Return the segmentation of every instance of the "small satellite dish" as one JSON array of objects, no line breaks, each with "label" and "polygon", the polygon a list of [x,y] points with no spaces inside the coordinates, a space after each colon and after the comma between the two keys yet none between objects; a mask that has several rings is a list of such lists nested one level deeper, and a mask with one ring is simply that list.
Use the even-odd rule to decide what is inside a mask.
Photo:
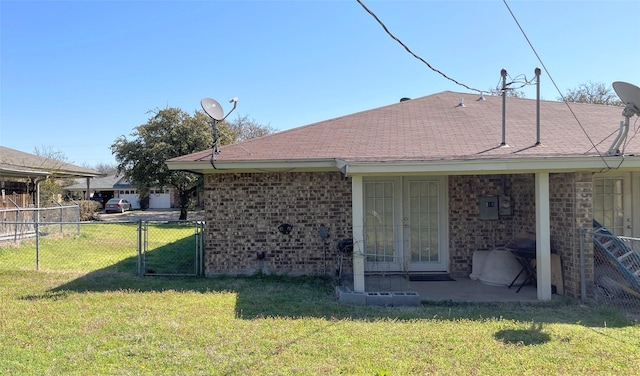
[{"label": "small satellite dish", "polygon": [[220,104],[216,100],[209,98],[205,98],[201,100],[201,105],[204,111],[212,118],[217,121],[220,121],[224,119],[224,113],[222,108]]},{"label": "small satellite dish", "polygon": [[632,84],[619,81],[615,81],[612,85],[616,93],[626,106],[631,111],[636,115],[640,116],[640,88]]},{"label": "small satellite dish", "polygon": [[624,147],[630,124],[630,118],[636,115],[640,117],[640,88],[634,85],[625,82],[617,81],[612,83],[615,92],[624,103],[625,107],[622,114],[626,120],[620,122],[620,128],[618,134],[606,154],[610,156],[624,154]]}]

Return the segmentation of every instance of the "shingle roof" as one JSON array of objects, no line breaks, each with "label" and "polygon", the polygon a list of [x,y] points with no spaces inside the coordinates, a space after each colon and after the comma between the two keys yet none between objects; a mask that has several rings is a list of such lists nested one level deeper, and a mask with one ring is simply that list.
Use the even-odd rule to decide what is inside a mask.
[{"label": "shingle roof", "polygon": [[[493,158],[569,157],[604,154],[611,145],[616,135],[622,116],[622,107],[548,101],[541,101],[541,145],[536,146],[536,99],[506,98],[506,142],[510,147],[498,147],[502,140],[502,97],[484,95],[485,100],[479,100],[479,95],[447,91],[312,124],[222,147],[215,160],[222,162],[245,161],[282,161],[336,159],[348,161],[402,161],[463,160]],[[188,162],[209,161],[211,149],[171,159],[169,162]],[[640,137],[634,137],[634,126],[633,121],[624,154],[640,154]],[[461,100],[465,106],[458,106]]]},{"label": "shingle roof", "polygon": [[[109,175],[107,176],[97,177],[90,179],[90,186],[91,190],[113,190],[115,186],[122,177],[115,175]],[[68,186],[64,188],[65,190],[76,191],[81,191],[86,190],[86,181],[82,180],[77,180],[75,184]]]},{"label": "shingle roof", "polygon": [[62,162],[13,149],[4,146],[0,146],[0,168],[4,171],[14,171],[18,173],[28,174],[33,171],[41,174],[45,173],[54,174],[58,176],[69,176],[90,177],[102,175],[97,171],[67,163]]}]

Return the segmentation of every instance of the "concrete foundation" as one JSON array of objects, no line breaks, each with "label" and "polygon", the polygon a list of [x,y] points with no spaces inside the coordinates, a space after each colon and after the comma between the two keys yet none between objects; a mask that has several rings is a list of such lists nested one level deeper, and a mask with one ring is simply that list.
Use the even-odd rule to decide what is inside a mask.
[{"label": "concrete foundation", "polygon": [[419,306],[421,303],[419,294],[416,292],[356,292],[345,286],[336,286],[336,295],[339,301],[344,303],[364,305],[375,306]]}]

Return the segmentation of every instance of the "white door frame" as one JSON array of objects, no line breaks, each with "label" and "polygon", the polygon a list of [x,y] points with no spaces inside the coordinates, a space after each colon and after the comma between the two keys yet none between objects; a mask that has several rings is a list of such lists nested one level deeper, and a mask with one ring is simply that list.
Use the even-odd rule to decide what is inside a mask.
[{"label": "white door frame", "polygon": [[[449,245],[448,230],[449,225],[448,204],[448,179],[443,176],[411,176],[403,178],[403,222],[404,234],[403,251],[405,259],[406,270],[410,272],[441,272],[448,273],[450,265],[448,243]],[[420,262],[412,261],[412,250],[410,225],[411,225],[409,216],[413,208],[411,203],[409,202],[411,185],[414,182],[433,182],[437,183],[438,191],[437,203],[438,221],[438,255],[439,261],[435,262]]]},{"label": "white door frame", "polygon": [[[389,213],[367,213],[363,211],[372,210],[367,207],[373,205],[372,194],[364,191],[375,186],[393,186],[392,206],[393,230],[392,240],[388,243],[393,244],[393,259],[375,260],[368,254],[372,251],[363,249],[365,261],[364,266],[366,271],[377,272],[404,273],[411,272],[415,273],[426,272],[449,272],[450,262],[449,258],[448,219],[448,179],[444,176],[383,176],[381,177],[364,177],[362,184],[362,206],[363,214],[362,221],[363,235],[362,244],[366,246],[372,239],[371,230],[367,231],[364,226],[366,221],[375,220],[376,216],[387,214],[386,218],[390,217]],[[436,182],[438,187],[438,246],[439,260],[435,262],[412,262],[411,245],[410,220],[408,216],[411,211],[409,200],[409,190],[412,182]],[[354,193],[354,200],[358,199]]]},{"label": "white door frame", "polygon": [[[638,181],[640,174],[636,173],[615,171],[611,171],[606,173],[598,173],[593,176],[594,185],[593,189],[594,201],[593,206],[594,214],[594,218],[600,222],[613,233],[619,236],[632,236],[639,234],[640,222],[640,209],[635,207],[640,205],[640,189]],[[620,227],[614,226],[603,222],[602,218],[595,218],[596,214],[596,179],[622,179],[622,192],[612,192],[611,195],[621,194],[620,206],[622,218],[620,218]],[[611,200],[615,205],[615,199]],[[634,201],[637,201],[634,206]]]}]

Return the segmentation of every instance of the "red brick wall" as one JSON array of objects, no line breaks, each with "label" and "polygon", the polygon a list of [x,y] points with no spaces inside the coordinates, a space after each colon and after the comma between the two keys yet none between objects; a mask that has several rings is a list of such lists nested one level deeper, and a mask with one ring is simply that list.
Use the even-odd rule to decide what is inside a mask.
[{"label": "red brick wall", "polygon": [[[271,273],[335,275],[340,259],[336,247],[338,240],[351,237],[351,179],[337,172],[313,173],[291,173],[251,173],[206,175],[205,187],[207,231],[205,242],[205,269],[207,275],[233,274],[249,274],[259,270]],[[450,270],[452,275],[466,277],[471,273],[473,252],[503,245],[521,232],[535,233],[535,180],[533,174],[518,175],[449,176],[449,232]],[[550,174],[551,236],[552,252],[560,253],[564,268],[565,294],[578,297],[580,291],[579,248],[579,227],[591,227],[592,210],[591,206],[592,182],[590,173]],[[505,195],[511,197],[512,215],[500,216],[498,220],[480,220],[478,200],[483,195]],[[592,243],[587,242],[587,277],[593,279]],[[317,230],[322,226],[329,227],[330,237],[327,242],[326,251]],[[281,223],[289,223],[294,226],[291,235],[282,235],[277,228]],[[352,273],[352,259],[347,256],[343,270],[347,273]],[[258,261],[256,254],[264,250],[267,258]]]},{"label": "red brick wall", "polygon": [[[205,273],[209,275],[232,274],[250,274],[259,270],[269,273],[335,275],[340,259],[336,247],[339,240],[351,237],[351,180],[338,172],[312,173],[290,173],[252,173],[207,175],[205,182],[206,231],[205,248]],[[293,224],[293,231],[287,235],[280,234],[277,227],[283,223]],[[325,245],[318,232],[321,226],[329,227],[329,236]],[[350,272],[352,263],[350,255],[346,260],[345,269]],[[265,260],[259,260],[256,254],[263,250],[266,254]]]},{"label": "red brick wall", "polygon": [[[519,175],[453,176],[449,177],[451,274],[459,276],[468,276],[472,270],[472,255],[475,250],[489,249],[496,245],[501,245],[521,233],[535,233],[535,177],[532,173]],[[580,296],[580,246],[579,227],[592,228],[592,173],[563,173],[550,175],[550,216],[551,250],[562,258],[565,295],[576,297]],[[502,216],[497,220],[479,220],[478,198],[483,195],[502,195],[510,196],[513,212],[512,216]],[[588,239],[584,242],[585,248],[586,274],[587,281],[593,281],[593,245]]]},{"label": "red brick wall", "polygon": [[535,176],[532,174],[522,174],[520,175],[510,175],[512,184],[509,193],[512,199],[513,215],[513,236],[524,233],[535,234],[536,215],[535,210]]},{"label": "red brick wall", "polygon": [[[560,255],[563,266],[563,273],[565,296],[580,297],[580,228],[592,228],[593,213],[592,204],[593,185],[591,173],[562,173],[550,175],[550,210],[552,250]],[[593,281],[594,275],[593,243],[590,238],[584,241],[585,253],[585,276],[587,281]]]},{"label": "red brick wall", "polygon": [[[474,251],[491,249],[497,246],[503,245],[517,233],[526,229],[520,221],[516,221],[516,215],[524,215],[529,216],[528,202],[530,201],[529,192],[533,190],[528,188],[529,179],[532,185],[534,180],[511,175],[472,175],[468,176],[449,176],[449,215],[450,225],[449,230],[450,258],[451,262],[450,273],[455,276],[466,277],[472,272],[472,259]],[[511,197],[512,215],[499,216],[498,220],[480,220],[479,198],[483,196],[499,196],[504,195]]]}]

